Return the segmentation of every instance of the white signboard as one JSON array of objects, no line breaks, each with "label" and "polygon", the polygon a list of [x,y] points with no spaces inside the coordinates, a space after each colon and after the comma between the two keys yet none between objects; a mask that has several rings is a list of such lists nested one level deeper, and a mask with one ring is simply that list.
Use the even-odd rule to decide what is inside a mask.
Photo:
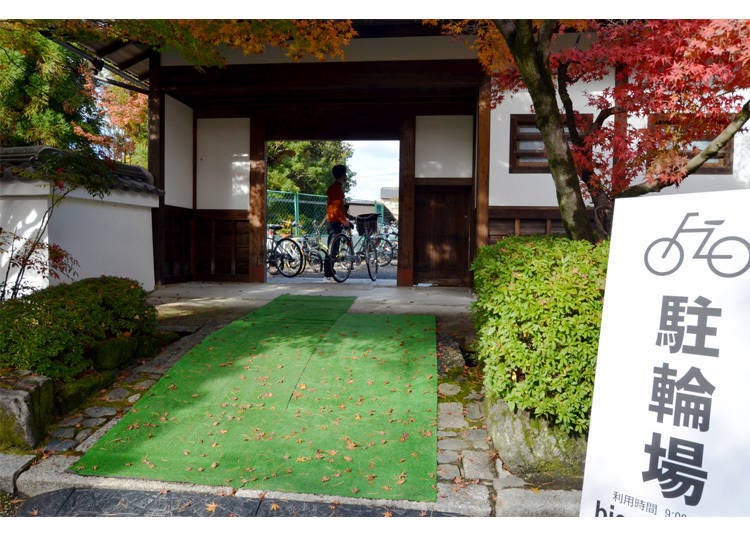
[{"label": "white signboard", "polygon": [[750,516],[750,304],[750,189],[617,200],[611,243],[580,515],[584,517],[645,516],[655,518],[695,516]]}]

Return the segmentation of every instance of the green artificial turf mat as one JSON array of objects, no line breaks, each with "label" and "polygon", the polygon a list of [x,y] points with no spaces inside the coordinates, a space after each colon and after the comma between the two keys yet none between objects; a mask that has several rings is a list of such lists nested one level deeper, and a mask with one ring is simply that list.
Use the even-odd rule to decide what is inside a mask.
[{"label": "green artificial turf mat", "polygon": [[69,469],[80,474],[150,479],[232,487],[372,498],[435,501],[436,468],[437,383],[435,318],[428,315],[348,314],[353,298],[295,296],[283,296],[207,337],[168,371],[109,432]]}]

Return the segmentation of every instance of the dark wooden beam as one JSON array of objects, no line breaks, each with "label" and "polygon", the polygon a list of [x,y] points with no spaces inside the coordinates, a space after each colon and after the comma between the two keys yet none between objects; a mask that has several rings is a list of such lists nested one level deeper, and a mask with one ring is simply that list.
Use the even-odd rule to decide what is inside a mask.
[{"label": "dark wooden beam", "polygon": [[109,55],[121,50],[127,46],[127,43],[120,41],[112,41],[96,46],[90,45],[96,55],[100,58],[104,58]]},{"label": "dark wooden beam", "polygon": [[414,256],[415,224],[414,220],[415,206],[415,167],[416,121],[414,115],[402,122],[400,134],[399,177],[399,214],[398,218],[399,236],[397,279],[397,286],[412,286],[414,282]]},{"label": "dark wooden beam", "polygon": [[[154,178],[155,186],[164,191],[164,145],[163,141],[164,125],[164,94],[161,89],[160,78],[160,70],[156,68],[151,71],[149,83],[150,88],[148,102],[148,127],[149,131],[148,142],[148,169]],[[165,247],[164,242],[166,225],[165,220],[164,197],[163,195],[159,197],[159,207],[152,209],[152,234],[155,284],[159,286],[165,273],[164,263],[165,259]],[[157,53],[152,55],[150,62],[154,65],[158,66],[160,59]]]},{"label": "dark wooden beam", "polygon": [[477,111],[476,174],[477,172],[475,197],[476,207],[476,229],[475,233],[476,241],[475,247],[472,252],[472,259],[477,248],[487,245],[489,240],[488,214],[489,204],[490,145],[491,125],[490,80],[486,79],[480,89]]},{"label": "dark wooden beam", "polygon": [[121,69],[126,70],[131,67],[147,59],[149,59],[151,52],[148,48],[140,53],[132,56],[126,60],[119,62],[117,62],[117,66]]},{"label": "dark wooden beam", "polygon": [[179,98],[202,95],[215,97],[227,92],[242,93],[248,98],[280,92],[286,95],[337,92],[348,93],[356,89],[389,90],[412,88],[422,88],[436,90],[443,88],[477,87],[483,82],[484,74],[478,62],[474,60],[443,60],[439,61],[361,62],[329,62],[247,65],[233,65],[221,68],[208,68],[201,72],[192,67],[162,67],[162,83],[165,90]]},{"label": "dark wooden beam", "polygon": [[266,136],[265,121],[260,117],[252,117],[250,121],[250,138],[249,143],[250,165],[249,220],[250,225],[249,240],[249,274],[251,282],[265,282],[266,275],[265,256],[266,222]]}]

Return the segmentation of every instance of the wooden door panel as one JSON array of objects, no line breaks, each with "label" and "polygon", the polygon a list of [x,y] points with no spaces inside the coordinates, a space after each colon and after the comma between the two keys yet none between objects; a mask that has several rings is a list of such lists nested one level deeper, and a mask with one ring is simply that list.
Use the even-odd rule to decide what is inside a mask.
[{"label": "wooden door panel", "polygon": [[464,286],[470,284],[470,273],[469,269],[472,221],[472,191],[470,186],[421,186],[416,188],[415,203],[415,258],[414,269],[416,282],[426,282],[442,285]]}]

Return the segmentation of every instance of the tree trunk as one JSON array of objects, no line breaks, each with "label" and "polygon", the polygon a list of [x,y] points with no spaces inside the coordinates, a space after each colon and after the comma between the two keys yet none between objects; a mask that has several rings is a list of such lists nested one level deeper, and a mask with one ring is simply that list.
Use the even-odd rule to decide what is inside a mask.
[{"label": "tree trunk", "polygon": [[550,169],[554,182],[563,224],[569,238],[594,242],[596,237],[582,197],[578,174],[564,134],[563,122],[556,99],[557,94],[552,78],[549,65],[551,34],[555,21],[544,20],[536,38],[531,20],[496,20],[494,22],[502,34],[514,58],[523,80],[529,92],[535,110],[536,124],[542,134]]}]

